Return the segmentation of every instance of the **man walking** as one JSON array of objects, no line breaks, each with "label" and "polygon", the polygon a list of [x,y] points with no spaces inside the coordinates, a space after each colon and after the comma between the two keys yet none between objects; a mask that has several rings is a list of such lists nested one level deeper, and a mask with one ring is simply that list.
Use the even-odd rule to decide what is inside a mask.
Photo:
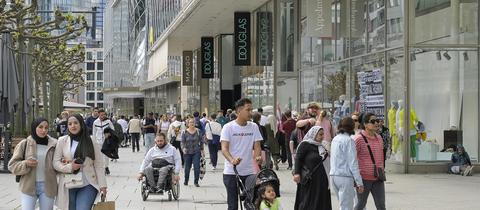
[{"label": "man walking", "polygon": [[121,146],[124,147],[128,146],[127,145],[128,139],[128,132],[127,134],[128,127],[128,123],[125,119],[125,116],[123,115],[121,115],[119,120],[117,120],[117,123],[121,125],[124,138],[125,139],[121,142]]},{"label": "man walking", "polygon": [[137,152],[139,152],[139,141],[141,130],[141,123],[137,115],[134,115],[133,119],[131,119],[128,123],[128,131],[131,137],[132,143],[132,152],[135,152],[135,147],[137,148]]},{"label": "man walking", "polygon": [[[99,145],[100,148],[102,148],[105,138],[104,134],[104,130],[108,127],[114,131],[114,127],[112,122],[107,118],[106,113],[103,109],[102,109],[98,111],[98,118],[94,121],[93,126],[93,136]],[[108,167],[109,163],[109,157],[108,157],[104,155],[105,173],[107,175],[111,174]]]},{"label": "man walking", "polygon": [[92,112],[90,116],[85,120],[86,125],[88,128],[89,135],[92,135],[93,128],[93,124],[94,122],[98,117],[98,111],[99,111],[97,107],[94,107]]},{"label": "man walking", "polygon": [[143,128],[145,133],[144,138],[145,148],[147,153],[154,145],[155,135],[157,126],[155,124],[155,120],[152,112],[151,112],[147,115]]},{"label": "man walking", "polygon": [[213,170],[215,170],[217,165],[218,156],[218,152],[220,145],[220,137],[222,129],[222,127],[220,123],[216,122],[217,115],[215,113],[211,115],[211,120],[206,123],[206,135],[209,152],[212,166],[213,166]]},{"label": "man walking", "polygon": [[[254,123],[250,121],[252,116],[252,102],[248,99],[244,98],[237,101],[235,105],[237,116],[236,120],[227,123],[222,130],[221,135],[221,142],[222,152],[226,160],[224,165],[223,178],[227,193],[228,210],[238,210],[238,191],[237,182],[234,170],[234,166],[236,167],[242,181],[246,180],[247,176],[255,174],[253,162],[254,157],[257,163],[259,166],[262,162],[261,151],[261,142],[263,139],[260,133],[258,126]],[[254,156],[252,156],[252,147],[254,150]]]}]

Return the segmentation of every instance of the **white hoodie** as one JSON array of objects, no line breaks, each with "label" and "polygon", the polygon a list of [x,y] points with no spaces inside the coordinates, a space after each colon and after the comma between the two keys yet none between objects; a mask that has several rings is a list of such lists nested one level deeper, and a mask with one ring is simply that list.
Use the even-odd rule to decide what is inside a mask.
[{"label": "white hoodie", "polygon": [[112,122],[108,119],[101,121],[100,118],[97,118],[94,122],[92,128],[93,128],[92,131],[93,138],[97,141],[98,144],[103,145],[104,139],[104,133],[103,133],[105,128],[110,127],[113,131],[114,129],[114,127]]}]

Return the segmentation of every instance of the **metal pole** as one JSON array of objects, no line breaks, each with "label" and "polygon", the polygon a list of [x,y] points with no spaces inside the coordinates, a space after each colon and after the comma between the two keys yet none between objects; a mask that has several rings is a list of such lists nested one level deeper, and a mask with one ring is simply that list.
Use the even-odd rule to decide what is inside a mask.
[{"label": "metal pole", "polygon": [[405,65],[405,80],[404,85],[405,89],[405,106],[404,123],[403,140],[404,150],[403,155],[404,169],[404,173],[409,173],[410,155],[410,141],[409,137],[410,111],[410,63],[409,55],[410,31],[409,25],[410,27],[410,1],[406,0],[404,2],[404,55],[403,57]]}]

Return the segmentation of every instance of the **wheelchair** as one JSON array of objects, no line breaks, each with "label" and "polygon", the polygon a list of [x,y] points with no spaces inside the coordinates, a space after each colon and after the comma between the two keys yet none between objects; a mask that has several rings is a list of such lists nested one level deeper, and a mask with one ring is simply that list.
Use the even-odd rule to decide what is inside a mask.
[{"label": "wheelchair", "polygon": [[[164,188],[163,186],[162,192],[155,192],[152,188],[148,183],[146,176],[144,176],[141,182],[141,191],[142,201],[146,201],[149,195],[152,194],[163,195],[168,192],[168,200],[172,202],[172,199],[178,200],[179,199],[180,189],[180,184],[177,182],[173,181],[174,173],[174,167],[171,167],[168,174],[165,179],[164,182]],[[157,170],[160,168],[154,168],[154,179],[155,183],[157,183],[159,175],[159,171]]]}]

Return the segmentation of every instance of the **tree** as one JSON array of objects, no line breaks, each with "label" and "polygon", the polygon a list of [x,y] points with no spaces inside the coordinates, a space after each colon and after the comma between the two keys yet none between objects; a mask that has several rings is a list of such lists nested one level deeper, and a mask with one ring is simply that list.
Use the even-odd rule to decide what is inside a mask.
[{"label": "tree", "polygon": [[[10,0],[10,8],[6,9],[7,0],[0,0],[0,32],[10,32],[14,39],[15,44],[14,49],[17,55],[24,54],[33,55],[32,49],[36,46],[43,47],[47,47],[56,42],[62,43],[80,36],[87,26],[85,17],[81,15],[75,17],[70,14],[66,14],[56,9],[54,12],[53,19],[42,22],[42,17],[37,12],[38,0],[32,0],[30,5],[25,5],[23,1],[19,0]],[[20,94],[19,108],[20,112],[17,112],[15,116],[15,125],[14,135],[21,135],[25,129],[26,122],[23,113],[23,90],[24,84],[22,79],[19,84]],[[23,78],[22,64],[23,62],[23,56],[17,56],[17,63],[20,78]],[[42,66],[45,68],[61,71],[63,69],[57,68],[49,68]],[[48,58],[49,54],[43,54]],[[53,61],[51,65],[57,65]]]}]

